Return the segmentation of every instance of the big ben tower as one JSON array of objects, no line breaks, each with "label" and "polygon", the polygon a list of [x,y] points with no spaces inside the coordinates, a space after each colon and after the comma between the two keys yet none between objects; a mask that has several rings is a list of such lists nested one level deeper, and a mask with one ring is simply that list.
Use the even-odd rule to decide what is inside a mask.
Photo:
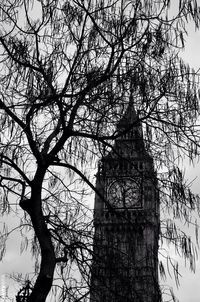
[{"label": "big ben tower", "polygon": [[100,161],[97,177],[96,188],[98,192],[95,197],[94,220],[95,233],[94,238],[94,248],[93,263],[91,273],[91,289],[90,302],[156,302],[160,301],[160,296],[158,282],[158,248],[159,226],[159,198],[157,189],[156,172],[154,171],[153,160],[145,149],[142,132],[142,126],[138,121],[138,117],[131,102],[124,116],[117,126],[117,130],[121,134],[116,140],[112,151]]}]

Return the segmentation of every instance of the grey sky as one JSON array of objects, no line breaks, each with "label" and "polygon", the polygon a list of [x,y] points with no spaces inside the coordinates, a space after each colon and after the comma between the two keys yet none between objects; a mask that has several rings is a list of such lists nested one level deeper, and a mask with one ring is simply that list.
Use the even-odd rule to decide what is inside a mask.
[{"label": "grey sky", "polygon": [[[7,251],[5,256],[2,262],[0,262],[0,295],[2,295],[2,286],[10,284],[10,281],[6,278],[2,277],[2,275],[11,273],[16,272],[20,272],[24,273],[28,272],[32,270],[31,258],[28,252],[20,256],[19,232],[14,232],[10,238],[7,245]],[[183,278],[180,278],[180,287],[177,289],[173,280],[168,280],[169,285],[173,286],[178,299],[182,302],[200,302],[200,288],[199,284],[200,276],[200,261],[197,262],[196,273],[194,274],[190,272],[189,268],[185,268],[184,261],[179,259],[177,255],[173,255],[180,261],[180,267]],[[196,33],[193,26],[188,26],[189,33],[186,42],[185,52],[181,56],[192,66],[196,69],[200,68],[200,31]],[[197,178],[193,185],[194,189],[197,193],[200,193],[200,182],[199,178],[200,174],[198,167],[187,167],[187,174],[189,179],[197,177]],[[19,289],[14,285],[12,292],[13,293]],[[15,219],[12,216],[8,219],[14,223]],[[1,297],[0,297],[0,302],[7,300]]]}]

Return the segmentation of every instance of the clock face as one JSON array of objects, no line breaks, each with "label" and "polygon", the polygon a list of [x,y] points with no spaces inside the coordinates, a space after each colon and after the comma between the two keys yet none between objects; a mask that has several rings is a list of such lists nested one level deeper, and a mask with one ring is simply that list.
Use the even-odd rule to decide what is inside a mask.
[{"label": "clock face", "polygon": [[107,192],[108,196],[108,201],[114,206],[118,208],[128,208],[141,207],[141,189],[139,184],[136,180],[129,178],[122,178],[120,179],[112,182],[109,187]]}]

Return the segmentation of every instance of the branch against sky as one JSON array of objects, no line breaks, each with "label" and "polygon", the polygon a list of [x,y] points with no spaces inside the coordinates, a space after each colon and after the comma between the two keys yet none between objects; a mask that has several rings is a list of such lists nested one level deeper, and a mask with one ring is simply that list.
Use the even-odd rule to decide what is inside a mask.
[{"label": "branch against sky", "polygon": [[[36,282],[29,301],[44,301],[52,286],[55,267],[59,264],[63,274],[69,271],[69,260],[76,263],[84,279],[88,276],[89,265],[86,261],[92,251],[91,246],[90,221],[80,219],[88,213],[86,200],[94,184],[89,172],[102,152],[107,152],[112,148],[114,139],[123,134],[116,130],[116,126],[126,110],[131,97],[139,114],[138,120],[133,123],[133,127],[140,121],[143,125],[145,145],[154,158],[158,168],[166,172],[159,180],[163,201],[163,209],[167,206],[173,209],[175,217],[188,218],[191,212],[196,209],[198,201],[185,184],[181,171],[177,168],[175,159],[184,154],[192,159],[199,155],[199,129],[198,124],[199,108],[198,77],[178,56],[178,51],[184,47],[185,25],[189,20],[199,27],[199,9],[194,1],[179,1],[179,7],[173,16],[170,10],[170,1],[127,1],[123,0],[109,1],[72,0],[68,1],[26,1],[16,0],[11,2],[0,1],[0,103],[1,125],[0,142],[1,164],[1,181],[4,209],[9,209],[10,194],[16,200],[18,212],[26,213],[25,219],[30,220],[36,239],[37,251],[41,256],[40,270],[36,274]],[[71,294],[66,286],[65,292],[77,300],[85,291],[74,290]],[[177,246],[183,250],[185,257],[192,258],[184,246]]]}]

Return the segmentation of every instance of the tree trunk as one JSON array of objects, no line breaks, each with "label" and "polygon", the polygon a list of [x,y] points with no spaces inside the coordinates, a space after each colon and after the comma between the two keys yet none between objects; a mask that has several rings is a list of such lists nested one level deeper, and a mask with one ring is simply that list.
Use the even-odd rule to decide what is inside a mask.
[{"label": "tree trunk", "polygon": [[47,227],[42,211],[42,202],[41,198],[42,192],[42,185],[45,172],[44,170],[38,169],[38,170],[33,181],[32,192],[30,203],[29,211],[28,212],[31,218],[33,227],[39,243],[41,251],[41,258],[40,271],[35,284],[32,292],[29,298],[28,297],[28,302],[45,302],[52,285],[54,272],[56,263],[54,248],[51,239],[50,233]]}]

